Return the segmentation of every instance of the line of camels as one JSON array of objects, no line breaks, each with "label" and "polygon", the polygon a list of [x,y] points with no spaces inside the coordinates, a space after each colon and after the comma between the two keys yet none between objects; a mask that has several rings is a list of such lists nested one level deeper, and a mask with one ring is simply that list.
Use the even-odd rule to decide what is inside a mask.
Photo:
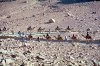
[{"label": "line of camels", "polygon": [[[90,42],[93,41],[93,37],[89,34],[89,32],[91,29],[92,28],[88,28],[86,31],[86,35],[83,35],[82,33],[82,37],[86,39],[86,42]],[[73,43],[74,42],[78,42],[79,38],[78,40],[77,35],[73,34],[72,36],[69,36]],[[46,35],[43,35],[45,39],[49,41],[53,40],[55,39],[51,39],[53,38],[47,33]],[[57,38],[56,36],[54,36],[56,40],[61,41],[63,41],[68,38],[62,39],[64,38],[60,36],[62,35],[58,34]],[[70,31],[74,29],[72,28],[71,28],[69,26],[64,30],[66,31]],[[41,33],[44,29],[45,31],[45,28],[39,27],[38,29],[38,33],[39,31]],[[58,25],[55,29],[55,31],[59,31],[63,28],[60,28]],[[30,26],[27,30],[29,31],[35,28],[36,27],[31,28]],[[30,39],[32,39],[33,38],[31,34],[27,37]],[[98,30],[97,30],[92,33],[95,34],[99,32]],[[40,41],[40,37],[37,37],[37,41],[41,42]],[[50,28],[49,31],[50,33]]]},{"label": "line of camels", "polygon": [[[90,35],[88,31],[92,30],[88,28],[86,31],[87,32],[86,35],[82,35],[82,38],[83,36],[86,40],[86,42],[89,42],[93,41],[93,37]],[[30,33],[27,37],[24,37],[29,39],[29,40],[33,39],[33,37],[31,33],[32,30],[34,30],[35,27],[31,27],[30,25],[27,29],[28,33],[29,31]],[[70,40],[72,40],[72,42],[78,42],[79,38],[78,40],[77,35],[73,34],[73,35],[68,37],[70,37]],[[43,35],[44,39],[49,41],[54,40],[49,34],[48,32],[46,35]],[[63,41],[68,38],[63,39],[63,38],[59,33],[57,37],[55,36],[54,35],[55,39],[55,40],[62,41]],[[39,27],[37,30],[37,32],[41,32],[40,33],[44,30],[45,30],[45,28]],[[64,30],[66,31],[70,31],[74,29],[72,28],[71,28],[69,26]],[[55,31],[60,31],[62,28],[61,29],[58,25],[55,29]],[[5,27],[2,29],[0,27],[0,32],[5,31],[8,29]],[[39,36],[35,39],[40,42],[41,40],[41,38]],[[100,32],[97,30],[98,31],[94,31],[93,34]],[[20,32],[19,30],[18,34],[22,33]],[[50,28],[49,31],[50,33]],[[9,38],[10,38],[10,37],[9,36]]]}]

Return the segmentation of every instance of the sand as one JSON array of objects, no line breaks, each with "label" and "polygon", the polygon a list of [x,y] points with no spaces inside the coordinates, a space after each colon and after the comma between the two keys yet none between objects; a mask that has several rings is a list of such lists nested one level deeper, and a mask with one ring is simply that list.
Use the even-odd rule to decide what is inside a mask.
[{"label": "sand", "polygon": [[[94,37],[99,40],[100,40],[100,35],[99,37],[100,32],[99,32],[94,36],[92,32],[97,30],[100,31],[100,11],[99,5],[100,7],[100,2],[98,1],[82,3],[69,4],[65,4],[57,3],[59,1],[54,0],[39,2],[32,3],[30,2],[26,3],[25,0],[20,0],[22,1],[17,0],[17,1],[10,2],[6,2],[0,3],[0,26],[1,30],[4,26],[8,29],[6,32],[7,33],[11,32],[12,30],[15,32],[21,31],[26,33],[29,26],[35,27],[35,29],[31,31],[33,32],[37,32],[37,29],[40,27],[45,28],[45,32],[46,31],[50,29],[52,30],[50,31],[54,31],[57,26],[61,27],[62,29],[62,31],[66,29],[68,25],[72,28],[74,28],[74,31],[81,31],[81,34],[86,34],[86,30],[87,28],[91,28],[90,34]],[[0,39],[0,64],[4,66],[19,66],[23,65],[28,66],[100,66],[100,42],[96,43],[92,43],[92,41],[90,44],[82,43],[74,43],[74,47],[72,43],[66,42],[49,42],[49,45],[48,43],[44,41],[38,42],[33,40],[29,41],[21,42],[20,40],[8,39]],[[54,23],[46,24],[51,18],[55,19],[55,21]],[[15,55],[16,57],[14,58],[13,59],[11,55]],[[6,62],[6,64],[4,60],[8,61]],[[62,36],[64,35],[62,34],[61,34]],[[56,35],[58,35],[57,33]],[[67,35],[69,35],[68,33]],[[24,45],[25,43],[25,47]],[[2,60],[3,58],[3,62]],[[81,37],[80,38],[81,40]]]}]

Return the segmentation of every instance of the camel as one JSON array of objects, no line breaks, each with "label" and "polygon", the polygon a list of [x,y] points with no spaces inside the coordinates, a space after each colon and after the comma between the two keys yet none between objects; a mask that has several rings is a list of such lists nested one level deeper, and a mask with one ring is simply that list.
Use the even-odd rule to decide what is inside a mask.
[{"label": "camel", "polygon": [[70,28],[69,26],[64,30],[68,31],[66,30],[72,30],[74,28]]},{"label": "camel", "polygon": [[75,44],[73,43],[78,42],[77,35],[76,37],[74,33],[72,36],[69,36],[71,40],[73,46],[75,46]]},{"label": "camel", "polygon": [[36,41],[40,42],[40,37],[38,37],[37,36]]},{"label": "camel", "polygon": [[5,27],[1,30],[6,31],[8,29]]},{"label": "camel", "polygon": [[21,31],[18,31],[19,36],[21,37]]},{"label": "camel", "polygon": [[38,30],[38,32],[42,33],[40,32],[46,29],[44,28],[43,28],[39,27]]},{"label": "camel", "polygon": [[48,40],[52,40],[48,33],[47,33],[46,37],[44,34],[43,36]]},{"label": "camel", "polygon": [[55,31],[58,31],[62,29],[61,27],[60,29],[58,25],[55,29]]},{"label": "camel", "polygon": [[58,37],[54,36],[57,40],[62,41],[63,41],[63,39],[59,34]]},{"label": "camel", "polygon": [[30,25],[27,29],[27,31],[30,31],[31,32],[35,27],[32,28]]},{"label": "camel", "polygon": [[88,31],[86,36],[82,35],[86,40],[88,43],[91,39],[92,41],[92,38],[89,34]]},{"label": "camel", "polygon": [[28,34],[28,39],[31,40],[33,38],[31,34],[29,36]]},{"label": "camel", "polygon": [[72,39],[72,42],[77,42],[77,35],[76,37],[73,33],[72,37],[68,36]]}]

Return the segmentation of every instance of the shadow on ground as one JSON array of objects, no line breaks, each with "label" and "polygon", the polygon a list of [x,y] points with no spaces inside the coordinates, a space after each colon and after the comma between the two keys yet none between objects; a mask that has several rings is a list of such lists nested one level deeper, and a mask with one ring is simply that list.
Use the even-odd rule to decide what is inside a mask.
[{"label": "shadow on ground", "polygon": [[60,3],[63,4],[67,4],[80,3],[88,2],[95,1],[100,1],[100,0],[60,0],[59,4]]},{"label": "shadow on ground", "polygon": [[[55,40],[48,40],[41,38],[40,37],[40,41],[37,42],[57,42],[55,43],[59,42],[57,43],[61,42],[59,43],[63,42],[62,43],[64,42],[73,43],[72,40],[61,40],[63,41]],[[96,44],[100,46],[100,40],[95,40],[88,42],[85,40],[80,40],[74,43],[78,43],[89,44]],[[29,39],[25,38],[19,38],[14,40],[18,40],[22,42],[29,41],[30,41]],[[33,38],[32,40],[31,38],[31,41],[37,41],[37,38]]]},{"label": "shadow on ground", "polygon": [[8,2],[15,1],[17,0],[0,0],[0,2]]}]

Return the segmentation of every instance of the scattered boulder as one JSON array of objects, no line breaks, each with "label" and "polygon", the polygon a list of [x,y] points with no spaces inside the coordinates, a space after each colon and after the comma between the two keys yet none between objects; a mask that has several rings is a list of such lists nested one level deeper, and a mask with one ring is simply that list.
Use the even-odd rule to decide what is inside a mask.
[{"label": "scattered boulder", "polygon": [[95,34],[99,32],[99,30],[95,30],[97,31],[93,31],[93,34]]},{"label": "scattered boulder", "polygon": [[96,14],[95,10],[93,13],[92,11],[92,14]]},{"label": "scattered boulder", "polygon": [[44,60],[44,59],[38,56],[34,57],[38,60]]},{"label": "scattered boulder", "polygon": [[23,55],[26,55],[27,53],[28,52],[24,52]]},{"label": "scattered boulder", "polygon": [[94,20],[99,20],[96,18],[94,18]]},{"label": "scattered boulder", "polygon": [[35,17],[35,15],[32,15],[32,17]]},{"label": "scattered boulder", "polygon": [[31,53],[28,49],[27,53]]},{"label": "scattered boulder", "polygon": [[19,66],[25,66],[25,64],[23,63]]},{"label": "scattered boulder", "polygon": [[91,28],[87,28],[86,31],[91,31],[93,29]]},{"label": "scattered boulder", "polygon": [[55,23],[55,19],[51,19],[50,18],[49,23]]},{"label": "scattered boulder", "polygon": [[8,17],[7,15],[7,18],[11,18],[10,14]]},{"label": "scattered boulder", "polygon": [[16,55],[11,55],[12,58],[16,58]]}]

